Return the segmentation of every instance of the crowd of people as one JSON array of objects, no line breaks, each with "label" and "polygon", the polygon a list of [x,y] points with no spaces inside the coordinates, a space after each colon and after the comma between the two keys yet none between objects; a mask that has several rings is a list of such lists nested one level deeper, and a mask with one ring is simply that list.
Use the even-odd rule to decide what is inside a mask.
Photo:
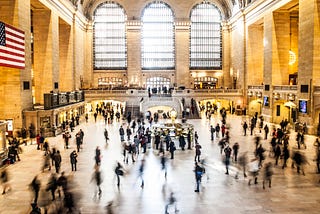
[{"label": "crowd of people", "polygon": [[[206,148],[203,144],[217,144],[220,148],[220,152],[225,168],[225,175],[233,175],[237,180],[242,173],[245,180],[248,176],[248,185],[261,183],[263,189],[272,187],[272,178],[275,170],[286,169],[291,158],[291,167],[296,169],[297,173],[305,175],[304,166],[309,163],[301,148],[306,149],[304,136],[304,132],[297,132],[296,145],[290,145],[290,132],[285,122],[278,128],[272,128],[261,116],[255,115],[247,121],[242,121],[242,128],[243,132],[238,134],[248,137],[247,139],[253,139],[254,149],[250,151],[242,151],[241,145],[245,143],[232,138],[230,134],[232,125],[228,124],[226,111],[220,111],[219,120],[213,120],[208,116],[208,137],[212,142],[203,142],[196,131],[193,138],[187,135],[179,135],[175,141],[169,133],[159,130],[154,133],[151,132],[151,122],[142,118],[131,118],[130,114],[125,116],[125,121],[116,121],[119,126],[119,137],[116,143],[112,141],[107,127],[102,130],[106,144],[115,144],[120,141],[124,163],[115,160],[114,175],[116,179],[115,185],[120,192],[123,182],[121,178],[132,172],[128,169],[129,162],[137,168],[137,178],[140,188],[144,188],[147,181],[145,175],[147,168],[148,161],[147,157],[149,150],[158,157],[159,168],[163,173],[164,180],[168,177],[168,167],[175,158],[175,154],[187,153],[184,150],[193,150],[194,154],[193,159],[194,165],[189,167],[193,169],[194,183],[195,187],[194,192],[198,193],[202,191],[202,180],[204,175],[208,173],[207,166],[208,158],[201,157]],[[77,198],[72,181],[73,174],[78,170],[77,163],[83,149],[85,132],[80,128],[74,135],[67,125],[60,141],[64,146],[63,152],[50,145],[50,140],[39,135],[36,139],[37,143],[36,147],[43,158],[42,173],[51,173],[48,180],[43,186],[43,180],[40,179],[41,173],[34,176],[29,185],[30,190],[34,193],[31,205],[32,209],[31,213],[41,213],[40,206],[46,214],[54,206],[58,213],[74,213],[79,212],[77,205]],[[103,158],[101,148],[97,146],[94,153],[95,164],[93,170],[91,181],[96,187],[93,192],[96,199],[100,199],[104,190],[102,186],[104,175],[101,162]],[[117,118],[111,117],[113,110],[105,110],[97,106],[96,110],[93,114],[93,121],[104,120],[106,124],[113,123]],[[171,191],[167,196],[164,209],[168,214],[170,207],[174,207],[175,212],[179,212],[176,194]],[[11,190],[10,175],[5,168],[1,173],[1,181],[4,195]],[[316,158],[317,173],[320,173],[320,143],[318,137],[314,143]],[[70,163],[63,163],[62,153],[68,153]],[[60,168],[65,164],[70,164],[70,175]],[[106,208],[112,213],[112,202]],[[250,129],[250,135],[247,136],[247,129]],[[11,145],[15,147],[14,141]],[[271,134],[268,129],[272,129]],[[19,156],[15,154],[17,160]]]}]

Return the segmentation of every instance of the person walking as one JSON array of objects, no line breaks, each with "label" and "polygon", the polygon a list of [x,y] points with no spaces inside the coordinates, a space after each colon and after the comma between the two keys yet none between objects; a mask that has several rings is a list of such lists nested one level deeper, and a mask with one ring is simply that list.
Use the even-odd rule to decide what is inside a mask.
[{"label": "person walking", "polygon": [[200,185],[202,177],[202,176],[205,172],[205,169],[202,167],[196,162],[195,163],[195,168],[194,170],[196,182],[196,187],[195,192],[200,192]]},{"label": "person walking", "polygon": [[77,162],[77,158],[78,156],[75,150],[71,152],[70,155],[70,160],[72,171],[77,171],[77,166],[76,168]]},{"label": "person walking", "polygon": [[121,166],[120,162],[117,162],[117,165],[115,169],[115,173],[117,177],[117,186],[119,190],[120,188],[120,176],[123,176],[124,174],[124,169],[122,165]]},{"label": "person walking", "polygon": [[271,188],[272,175],[273,175],[272,167],[272,163],[270,162],[268,162],[265,167],[264,170],[264,176],[263,185],[263,189],[265,189],[265,182],[268,182],[269,186],[268,184],[269,188]]},{"label": "person walking", "polygon": [[101,151],[99,146],[97,146],[95,152],[95,161],[97,166],[99,166],[101,163]]},{"label": "person walking", "polygon": [[36,204],[37,204],[38,200],[39,193],[41,185],[41,183],[39,179],[38,180],[38,175],[36,175],[33,179],[31,183],[30,182],[30,187],[31,189],[34,193],[34,199],[33,203]]},{"label": "person walking", "polygon": [[3,189],[3,190],[2,194],[4,195],[7,191],[11,190],[11,187],[9,183],[9,176],[7,170],[8,169],[4,169],[1,171],[1,175],[0,177]]},{"label": "person walking", "polygon": [[161,166],[161,170],[164,170],[165,174],[166,175],[164,175],[166,180],[167,176],[167,158],[164,153],[165,152],[163,152],[160,158],[162,158],[160,160]]},{"label": "person walking", "polygon": [[171,192],[165,207],[165,214],[169,214],[169,211],[168,213],[169,206],[174,206],[175,212],[176,213],[180,212],[179,211],[177,208],[177,201],[175,196],[173,192]]},{"label": "person walking", "polygon": [[58,187],[58,182],[57,177],[55,173],[52,173],[48,181],[46,191],[50,191],[52,196],[52,201],[56,200],[55,199],[55,193]]},{"label": "person walking", "polygon": [[95,181],[97,187],[97,191],[95,191],[95,197],[98,193],[98,197],[101,198],[102,191],[100,185],[101,185],[103,181],[102,176],[102,172],[100,171],[100,167],[99,165],[95,165],[94,170],[94,172],[91,179],[91,183],[93,181]]},{"label": "person walking", "polygon": [[141,179],[141,183],[140,187],[143,188],[144,188],[144,180],[143,176],[145,165],[145,159],[143,159],[142,158],[141,163],[139,167],[139,178]]}]

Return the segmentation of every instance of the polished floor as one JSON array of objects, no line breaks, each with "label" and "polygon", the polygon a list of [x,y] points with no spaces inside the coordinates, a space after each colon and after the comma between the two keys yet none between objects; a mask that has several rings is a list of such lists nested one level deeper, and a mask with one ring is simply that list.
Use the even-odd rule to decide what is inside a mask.
[{"label": "polished floor", "polygon": [[[152,214],[165,213],[165,208],[170,192],[174,192],[177,200],[177,208],[181,214],[205,213],[260,213],[319,213],[320,207],[320,176],[316,172],[316,166],[314,161],[315,151],[313,144],[315,136],[306,136],[307,148],[301,150],[308,158],[309,163],[305,168],[306,175],[298,174],[295,169],[291,169],[291,160],[288,168],[275,167],[272,182],[272,188],[262,189],[262,173],[260,173],[257,185],[248,186],[248,179],[241,176],[235,180],[235,175],[238,170],[237,164],[232,163],[229,176],[225,174],[225,168],[218,144],[218,140],[211,142],[209,129],[210,125],[220,121],[215,117],[210,121],[203,119],[186,121],[192,123],[199,134],[199,141],[202,146],[202,157],[206,159],[206,173],[203,178],[202,185],[199,193],[194,192],[195,188],[194,165],[194,150],[176,151],[175,160],[168,160],[168,175],[166,180],[160,165],[159,153],[151,149],[144,155],[140,154],[136,163],[132,163],[129,158],[129,164],[123,164],[126,169],[126,175],[122,177],[120,189],[117,188],[114,172],[116,161],[123,163],[122,151],[118,131],[120,123],[116,123],[105,125],[103,119],[99,117],[96,123],[91,117],[88,123],[82,122],[72,133],[71,149],[64,149],[64,143],[61,135],[56,137],[48,138],[51,147],[56,147],[61,151],[63,159],[62,168],[69,176],[75,198],[77,210],[83,213]],[[51,172],[41,170],[43,162],[43,153],[36,149],[36,145],[21,146],[24,151],[21,155],[21,161],[7,167],[10,177],[10,184],[13,190],[0,197],[0,214],[23,214],[30,213],[30,205],[33,196],[29,189],[29,185],[34,176],[38,174],[44,190]],[[242,121],[249,119],[241,116],[229,116],[226,122],[230,124],[231,146],[235,141],[240,143],[240,153],[248,151],[249,158],[253,157],[254,144],[253,140],[254,136],[243,136],[241,125]],[[97,146],[101,146],[102,158],[101,168],[103,173],[102,194],[100,199],[95,195],[96,189],[92,177],[94,170],[94,154]],[[82,128],[85,133],[83,150],[78,153],[78,171],[72,173],[68,154],[76,147],[74,141],[76,131]],[[141,181],[138,175],[138,170],[142,157],[146,160],[144,176],[145,184],[143,190],[140,186]],[[107,147],[104,139],[103,131],[105,127],[109,130],[110,140]],[[290,150],[296,149],[294,132],[291,133]],[[49,208],[49,213],[54,213],[55,208],[60,202],[58,198]],[[45,204],[48,198],[40,194],[39,204]],[[106,206],[110,201],[113,201],[111,208],[113,212],[107,211]],[[269,141],[262,140],[264,147],[269,150]],[[174,206],[169,206],[168,213],[175,213]],[[268,157],[266,161],[272,160]]]}]

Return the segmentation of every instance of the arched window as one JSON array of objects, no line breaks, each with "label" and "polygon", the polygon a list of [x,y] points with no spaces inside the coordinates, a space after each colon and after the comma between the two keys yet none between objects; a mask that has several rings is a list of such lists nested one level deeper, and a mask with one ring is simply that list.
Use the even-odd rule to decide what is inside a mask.
[{"label": "arched window", "polygon": [[144,8],[142,16],[142,57],[142,69],[152,69],[156,70],[163,69],[175,69],[175,60],[174,37],[174,21],[173,12],[167,4],[162,2],[157,1],[152,3],[151,3]]},{"label": "arched window", "polygon": [[125,24],[127,17],[123,8],[119,4],[112,2],[106,2],[99,5],[96,9],[94,13],[94,45],[93,43],[94,51],[94,69],[100,70],[105,69],[115,69],[121,70],[127,68],[127,56],[126,35]]},{"label": "arched window", "polygon": [[222,69],[222,44],[221,21],[221,17],[220,10],[213,4],[209,2],[204,2],[195,6],[192,10],[190,14],[191,25],[190,38],[190,69]]}]

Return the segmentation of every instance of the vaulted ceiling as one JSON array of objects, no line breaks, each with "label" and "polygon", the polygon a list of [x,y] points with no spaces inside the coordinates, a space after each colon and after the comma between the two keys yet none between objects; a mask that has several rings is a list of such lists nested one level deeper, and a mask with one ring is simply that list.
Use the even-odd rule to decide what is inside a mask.
[{"label": "vaulted ceiling", "polygon": [[[109,0],[80,0],[80,4],[82,4],[83,11],[86,16],[90,19],[95,8],[101,3],[108,1]],[[231,12],[234,5],[237,0],[202,0],[204,1],[208,1],[217,4],[226,16],[227,19],[231,16]],[[147,3],[152,2],[152,0],[117,0],[117,2],[121,4],[123,3],[127,4],[131,4],[132,2],[132,5],[137,4],[137,1],[141,1]],[[201,0],[180,0],[181,2],[188,3],[193,3],[195,4],[201,2]],[[170,4],[170,2],[177,2],[177,0],[162,0],[167,3]],[[238,1],[241,2],[241,0]]]}]

